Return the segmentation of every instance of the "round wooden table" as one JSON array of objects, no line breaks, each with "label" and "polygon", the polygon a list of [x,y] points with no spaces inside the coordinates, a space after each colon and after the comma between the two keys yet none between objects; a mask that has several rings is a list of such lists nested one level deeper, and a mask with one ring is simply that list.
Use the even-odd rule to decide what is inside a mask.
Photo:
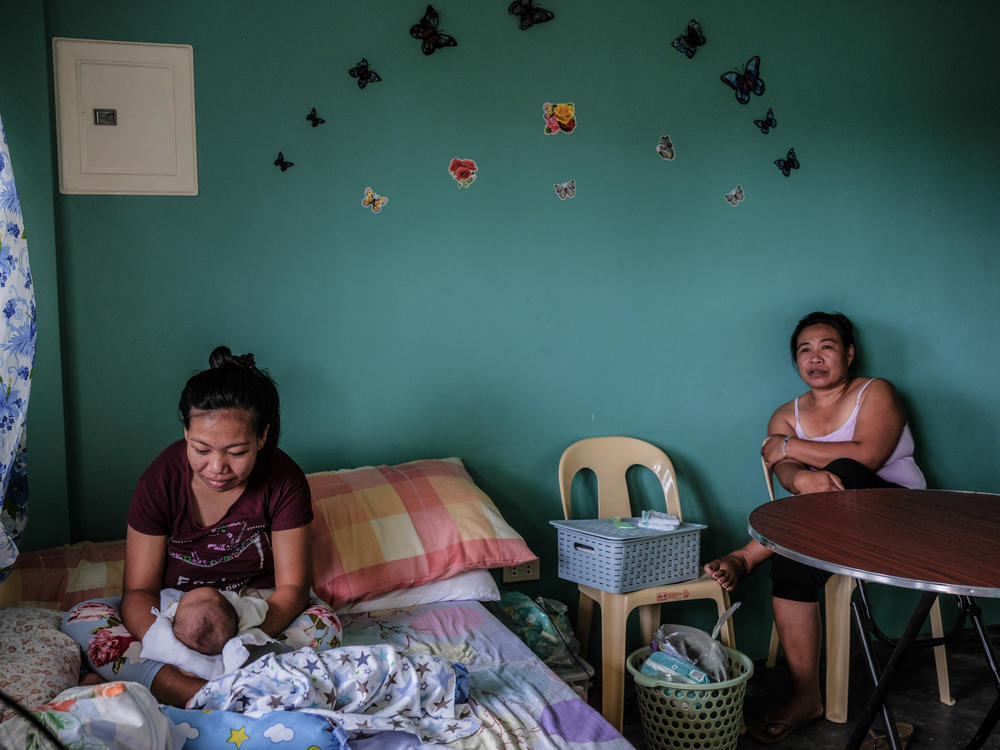
[{"label": "round wooden table", "polygon": [[[859,633],[877,684],[847,743],[848,750],[857,749],[880,709],[903,656],[911,647],[937,593],[957,594],[978,632],[999,695],[967,749],[980,748],[1000,717],[1000,673],[993,648],[973,597],[1000,597],[1000,495],[940,490],[915,490],[895,488],[815,493],[784,498],[760,506],[751,513],[748,525],[751,536],[778,554],[833,573],[925,592],[883,671],[872,668],[873,657],[867,632]],[[855,602],[855,624],[861,623]]]}]

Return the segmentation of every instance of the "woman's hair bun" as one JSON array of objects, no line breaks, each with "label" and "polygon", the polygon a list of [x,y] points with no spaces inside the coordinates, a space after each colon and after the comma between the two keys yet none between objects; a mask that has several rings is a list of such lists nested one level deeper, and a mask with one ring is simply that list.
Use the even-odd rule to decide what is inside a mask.
[{"label": "woman's hair bun", "polygon": [[232,356],[231,350],[225,346],[217,346],[211,353],[209,357],[209,365],[211,369],[222,367],[230,363]]},{"label": "woman's hair bun", "polygon": [[276,385],[269,375],[257,368],[253,354],[234,355],[227,346],[217,346],[209,356],[209,369],[201,371],[189,379],[181,395],[179,410],[185,429],[189,429],[192,410],[204,412],[227,409],[245,409],[251,412],[258,437],[266,435],[265,448],[273,448],[277,445],[280,432],[280,403]]},{"label": "woman's hair bun", "polygon": [[218,346],[211,353],[209,359],[210,368],[217,368],[229,366],[234,366],[243,368],[252,371],[256,370],[255,358],[253,354],[249,353],[241,355],[233,355],[230,349],[225,346]]}]

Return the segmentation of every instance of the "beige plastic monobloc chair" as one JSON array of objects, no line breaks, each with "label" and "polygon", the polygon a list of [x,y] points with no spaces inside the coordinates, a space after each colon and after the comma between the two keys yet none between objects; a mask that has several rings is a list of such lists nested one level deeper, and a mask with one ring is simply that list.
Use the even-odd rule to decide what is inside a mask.
[{"label": "beige plastic monobloc chair", "polygon": [[[825,715],[827,720],[836,723],[847,723],[847,715],[850,664],[851,623],[851,597],[857,581],[848,576],[833,574],[824,587],[825,613],[826,663]],[[951,697],[945,645],[934,646],[934,654],[940,701],[947,705],[955,705],[955,700]],[[935,599],[930,614],[932,634],[935,638],[944,634],[939,599]],[[779,640],[776,625],[772,624],[771,635],[766,667],[773,667],[776,662]],[[771,502],[775,500],[772,474],[762,456],[762,465]]]},{"label": "beige plastic monobloc chair", "polygon": [[[699,578],[615,595],[581,583],[577,636],[585,650],[588,644],[594,601],[600,606],[602,642],[602,715],[621,732],[623,717],[623,696],[626,654],[626,622],[633,608],[640,607],[640,627],[644,644],[650,642],[660,622],[660,604],[697,599],[712,599],[720,616],[730,607],[729,595],[709,576],[703,573]],[[572,519],[571,489],[574,476],[584,468],[593,471],[597,478],[598,502],[598,518],[633,517],[626,479],[627,471],[634,466],[645,466],[655,473],[663,490],[667,511],[681,518],[681,506],[672,462],[660,448],[638,439],[620,435],[584,439],[569,446],[561,456],[558,472],[560,489],[565,519]],[[734,630],[731,617],[722,628],[721,639],[726,646],[735,647]]]}]

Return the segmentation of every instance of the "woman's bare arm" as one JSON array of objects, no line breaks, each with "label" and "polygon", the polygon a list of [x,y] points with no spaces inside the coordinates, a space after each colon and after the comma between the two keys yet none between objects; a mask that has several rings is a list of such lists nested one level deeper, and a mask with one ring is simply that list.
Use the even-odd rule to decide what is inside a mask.
[{"label": "woman's bare arm", "polygon": [[160,607],[160,593],[166,558],[166,537],[146,535],[128,526],[127,533],[121,613],[126,627],[133,636],[141,640],[155,620],[155,615],[151,613],[152,607]]},{"label": "woman's bare arm", "polygon": [[[879,469],[890,456],[898,441],[906,421],[903,409],[895,390],[888,381],[878,379],[871,384],[863,396],[852,441],[820,442],[793,437],[784,444],[785,450],[782,457],[781,449],[784,439],[769,441],[764,454],[765,460],[776,463],[782,458],[792,458],[805,465],[820,468],[836,458],[853,459],[873,470]],[[793,429],[785,434],[795,434]]]},{"label": "woman's bare arm", "polygon": [[828,472],[814,471],[806,464],[792,457],[782,454],[782,446],[787,447],[786,436],[795,434],[794,409],[793,402],[789,402],[774,412],[768,425],[768,436],[761,447],[761,453],[769,467],[783,487],[792,494],[801,494],[813,492],[844,489],[839,477]]},{"label": "woman's bare arm", "polygon": [[274,559],[275,581],[275,591],[268,599],[268,610],[264,622],[258,627],[270,636],[275,637],[285,629],[305,608],[308,602],[311,574],[309,555],[310,544],[309,525],[298,528],[272,532],[272,546]]},{"label": "woman's bare arm", "polygon": [[[809,466],[818,469],[838,458],[853,459],[873,470],[879,469],[889,457],[897,444],[905,422],[905,414],[895,390],[888,381],[877,379],[869,387],[863,396],[853,437],[851,441],[821,442],[794,437],[794,424],[785,419],[775,419],[781,411],[776,412],[769,426],[769,437],[762,448],[762,454],[784,487],[797,494],[843,488],[838,478],[825,472],[809,471]],[[787,442],[784,435],[793,435]]]}]

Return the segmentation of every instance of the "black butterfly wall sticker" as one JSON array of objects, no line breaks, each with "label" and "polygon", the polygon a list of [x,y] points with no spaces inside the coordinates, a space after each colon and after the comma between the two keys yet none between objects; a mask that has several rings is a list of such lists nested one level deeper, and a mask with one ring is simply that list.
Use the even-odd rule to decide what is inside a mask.
[{"label": "black butterfly wall sticker", "polygon": [[350,76],[357,79],[357,84],[359,88],[364,89],[370,83],[378,82],[382,80],[375,71],[370,69],[366,58],[362,58],[355,66],[348,71]]},{"label": "black butterfly wall sticker", "polygon": [[422,41],[421,47],[424,55],[429,55],[439,48],[457,46],[457,41],[449,35],[438,30],[439,15],[432,5],[428,5],[425,14],[418,23],[411,26],[410,31],[411,36]]},{"label": "black butterfly wall sticker", "polygon": [[792,169],[799,169],[800,164],[795,153],[794,148],[790,148],[787,153],[786,157],[783,159],[778,159],[774,162],[777,166],[784,176],[788,177]]},{"label": "black butterfly wall sticker", "polygon": [[737,100],[742,104],[747,104],[751,93],[762,95],[765,89],[764,82],[759,76],[759,68],[760,60],[759,56],[754,56],[748,61],[742,74],[735,71],[726,72],[720,76],[721,80],[734,89]]},{"label": "black butterfly wall sticker", "polygon": [[520,16],[519,29],[526,30],[535,24],[546,22],[554,19],[554,13],[546,9],[535,6],[533,0],[515,0],[508,6],[508,14]]},{"label": "black butterfly wall sticker", "polygon": [[309,120],[314,128],[321,124],[326,123],[325,119],[318,116],[315,107],[313,107],[310,112],[305,119]]},{"label": "black butterfly wall sticker", "polygon": [[694,19],[689,22],[685,35],[675,38],[671,44],[674,48],[683,53],[690,59],[695,55],[698,46],[704,45],[706,40],[703,34],[699,23]]},{"label": "black butterfly wall sticker", "polygon": [[776,127],[777,123],[774,117],[772,108],[769,108],[764,119],[755,119],[754,124],[760,129],[763,134],[768,134],[770,129]]},{"label": "black butterfly wall sticker", "polygon": [[278,157],[275,159],[274,164],[280,167],[282,172],[286,171],[288,167],[294,166],[294,163],[285,160],[282,152],[279,151]]}]

